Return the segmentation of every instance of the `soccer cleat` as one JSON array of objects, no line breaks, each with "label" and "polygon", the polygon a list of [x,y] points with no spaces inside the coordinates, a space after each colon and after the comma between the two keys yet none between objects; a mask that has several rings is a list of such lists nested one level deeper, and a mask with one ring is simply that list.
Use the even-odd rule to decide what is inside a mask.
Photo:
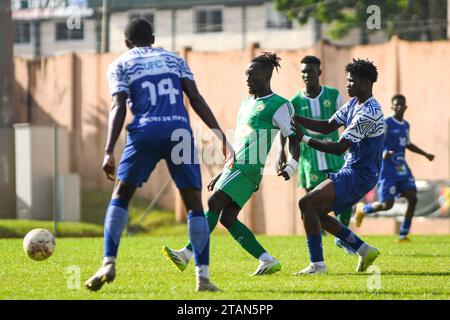
[{"label": "soccer cleat", "polygon": [[410,243],[411,241],[407,236],[403,236],[405,237],[402,237],[398,239],[398,243]]},{"label": "soccer cleat", "polygon": [[162,251],[168,260],[172,262],[172,263],[180,272],[184,271],[187,267],[189,262],[189,259],[187,259],[182,251],[174,250],[169,249],[167,246],[163,246]]},{"label": "soccer cleat", "polygon": [[370,265],[372,265],[375,260],[380,254],[379,250],[377,248],[370,246],[368,246],[367,253],[363,256],[360,255],[357,270],[357,272],[363,272],[367,270]]},{"label": "soccer cleat", "polygon": [[356,227],[360,227],[364,218],[365,215],[363,211],[364,204],[363,202],[359,202],[358,204],[357,202],[356,208],[355,219],[355,223]]},{"label": "soccer cleat", "polygon": [[200,277],[198,277],[196,283],[196,291],[199,292],[209,291],[210,292],[217,292],[221,290],[215,286],[208,278]]},{"label": "soccer cleat", "polygon": [[252,275],[253,276],[268,275],[272,274],[281,270],[281,266],[280,262],[275,259],[274,260],[260,261],[260,262],[256,270]]},{"label": "soccer cleat", "polygon": [[298,272],[293,275],[297,275],[295,276],[303,275],[315,275],[326,274],[327,272],[327,268],[324,266],[317,266],[311,263],[309,266]]},{"label": "soccer cleat", "polygon": [[351,255],[355,255],[356,253],[356,251],[354,249],[349,246],[344,242],[338,238],[335,238],[335,245],[344,250],[347,254]]},{"label": "soccer cleat", "polygon": [[98,291],[102,287],[104,283],[108,283],[112,282],[115,278],[115,264],[114,262],[110,262],[105,264],[92,276],[92,277],[85,282],[85,285],[88,290],[93,291]]}]

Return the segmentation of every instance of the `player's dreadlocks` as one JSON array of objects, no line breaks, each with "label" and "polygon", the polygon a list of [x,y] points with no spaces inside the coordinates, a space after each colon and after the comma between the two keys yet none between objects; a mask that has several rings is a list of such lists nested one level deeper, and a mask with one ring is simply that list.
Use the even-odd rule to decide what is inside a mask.
[{"label": "player's dreadlocks", "polygon": [[278,68],[281,68],[280,62],[282,58],[278,57],[276,53],[266,52],[262,52],[262,54],[256,57],[251,61],[260,63],[266,68],[272,72],[274,68],[275,68],[278,73]]},{"label": "player's dreadlocks", "polygon": [[345,71],[351,74],[361,78],[370,80],[373,83],[377,81],[378,75],[377,68],[372,62],[368,60],[358,59],[353,59],[353,62],[349,64],[345,67]]}]

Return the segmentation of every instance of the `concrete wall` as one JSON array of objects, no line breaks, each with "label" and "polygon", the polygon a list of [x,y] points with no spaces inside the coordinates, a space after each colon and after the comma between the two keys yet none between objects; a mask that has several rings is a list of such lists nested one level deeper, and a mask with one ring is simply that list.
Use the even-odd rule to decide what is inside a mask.
[{"label": "concrete wall", "polygon": [[[288,98],[303,87],[299,73],[299,59],[306,54],[317,54],[323,61],[322,83],[337,87],[346,98],[344,66],[354,57],[369,58],[375,61],[379,71],[379,79],[375,86],[375,95],[382,105],[386,115],[390,114],[390,99],[393,94],[400,92],[406,95],[408,104],[406,116],[411,125],[411,140],[426,151],[436,154],[436,160],[430,163],[423,157],[410,153],[406,156],[417,179],[450,179],[449,133],[450,123],[450,109],[447,103],[450,99],[450,86],[446,76],[450,73],[450,41],[411,43],[394,39],[388,43],[368,46],[340,47],[322,43],[316,46],[297,50],[277,50],[282,59],[282,68],[273,76],[272,86],[275,91]],[[95,54],[70,54],[35,61],[15,60],[18,105],[17,109],[25,120],[35,124],[46,124],[57,123],[68,128],[71,139],[70,151],[71,157],[70,168],[81,175],[83,188],[112,190],[112,185],[104,177],[100,169],[106,136],[107,120],[110,101],[105,75],[107,66],[118,54],[95,55]],[[247,95],[244,74],[245,67],[252,58],[264,49],[251,48],[224,52],[206,52],[188,51],[182,53],[194,72],[199,89],[211,107],[223,129],[235,128],[235,118],[240,101]],[[264,178],[260,189],[245,208],[244,220],[257,232],[274,234],[301,233],[296,204],[299,194],[294,185],[295,181],[287,183],[272,174]],[[140,191],[141,195],[154,196],[168,178],[166,166],[160,163],[148,182]],[[175,206],[173,184],[162,196],[160,205],[169,209]],[[202,166],[204,185],[221,166]],[[204,127],[199,118],[190,110],[192,127]],[[120,158],[122,138],[116,149],[116,158]],[[205,203],[208,195],[204,192]]]}]

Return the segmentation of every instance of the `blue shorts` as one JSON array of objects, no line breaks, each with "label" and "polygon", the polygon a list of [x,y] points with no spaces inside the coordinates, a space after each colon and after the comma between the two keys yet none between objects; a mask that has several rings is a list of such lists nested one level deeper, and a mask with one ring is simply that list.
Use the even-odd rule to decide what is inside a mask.
[{"label": "blue shorts", "polygon": [[330,173],[329,177],[333,182],[335,190],[335,199],[332,205],[332,209],[337,215],[346,211],[359,201],[370,191],[374,188],[377,182],[377,178],[375,176],[364,174],[354,169],[344,168],[336,173]]},{"label": "blue shorts", "polygon": [[159,139],[150,135],[136,134],[129,133],[126,146],[123,151],[117,175],[120,180],[133,185],[137,187],[141,187],[143,183],[147,181],[151,173],[154,169],[156,165],[161,159],[165,160],[172,178],[179,189],[192,189],[201,190],[202,186],[200,167],[192,135],[190,135],[190,141],[182,140],[183,149],[180,141],[173,141],[169,138]]},{"label": "blue shorts", "polygon": [[379,180],[377,190],[378,197],[378,201],[382,202],[386,202],[400,197],[404,191],[409,190],[417,191],[414,177],[412,175],[408,175],[400,178],[398,177],[386,177]]}]

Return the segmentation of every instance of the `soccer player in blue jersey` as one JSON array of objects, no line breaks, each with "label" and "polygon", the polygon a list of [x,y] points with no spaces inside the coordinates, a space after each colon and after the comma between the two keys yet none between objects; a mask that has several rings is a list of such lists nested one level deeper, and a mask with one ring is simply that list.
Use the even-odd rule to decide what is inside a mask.
[{"label": "soccer player in blue jersey", "polygon": [[[134,117],[132,121],[127,127],[127,140],[118,169],[117,176],[118,180],[106,213],[104,232],[104,258],[101,268],[84,284],[89,290],[98,291],[104,283],[113,281],[115,277],[115,262],[122,233],[127,223],[128,213],[128,205],[136,189],[146,182],[157,163],[163,158],[166,162],[170,173],[180,192],[188,213],[188,229],[193,251],[196,268],[196,291],[218,291],[217,287],[209,281],[209,227],[203,211],[201,196],[201,176],[187,111],[183,102],[183,91],[187,96],[193,109],[209,128],[213,129],[222,141],[224,155],[228,154],[227,160],[232,162],[234,158],[233,152],[208,105],[198,91],[192,72],[184,60],[176,54],[152,46],[154,38],[152,25],[144,19],[133,19],[127,25],[124,33],[128,50],[109,66],[107,75],[113,100],[108,123],[108,132],[103,165],[103,169],[108,179],[114,181],[115,163],[113,152],[125,120],[127,105]],[[180,130],[187,134],[189,141],[178,142],[173,135]],[[183,148],[178,148],[183,142]]]},{"label": "soccer player in blue jersey", "polygon": [[[349,150],[345,156],[345,165],[336,173],[330,173],[327,179],[299,200],[299,205],[304,226],[307,237],[307,243],[311,262],[309,266],[300,271],[295,275],[319,274],[327,272],[323,256],[321,228],[338,238],[356,251],[359,256],[357,271],[361,272],[366,270],[380,254],[376,248],[364,242],[349,229],[333,217],[328,215],[331,211],[340,214],[356,203],[375,186],[380,169],[382,152],[384,143],[385,124],[381,107],[372,94],[373,83],[377,82],[378,72],[374,64],[368,60],[354,59],[345,69],[347,76],[347,90],[351,99],[345,104],[328,120],[315,120],[295,115],[293,124],[299,140],[318,151],[340,155]],[[337,142],[329,141],[324,141],[306,136],[302,131],[301,126],[319,133],[328,134],[342,126],[346,128]]]},{"label": "soccer player in blue jersey", "polygon": [[424,156],[430,161],[434,160],[434,155],[426,152],[410,142],[409,135],[409,123],[404,118],[404,114],[407,108],[405,96],[398,94],[392,98],[392,108],[394,115],[385,119],[385,122],[387,127],[385,143],[383,153],[383,159],[379,178],[377,191],[378,195],[378,201],[364,205],[362,202],[357,204],[356,213],[356,227],[360,226],[365,215],[378,211],[382,211],[391,209],[394,203],[395,197],[405,197],[408,204],[404,219],[400,228],[399,237],[399,242],[410,242],[408,236],[417,201],[415,180],[410,169],[405,160],[405,153],[406,149]]}]

